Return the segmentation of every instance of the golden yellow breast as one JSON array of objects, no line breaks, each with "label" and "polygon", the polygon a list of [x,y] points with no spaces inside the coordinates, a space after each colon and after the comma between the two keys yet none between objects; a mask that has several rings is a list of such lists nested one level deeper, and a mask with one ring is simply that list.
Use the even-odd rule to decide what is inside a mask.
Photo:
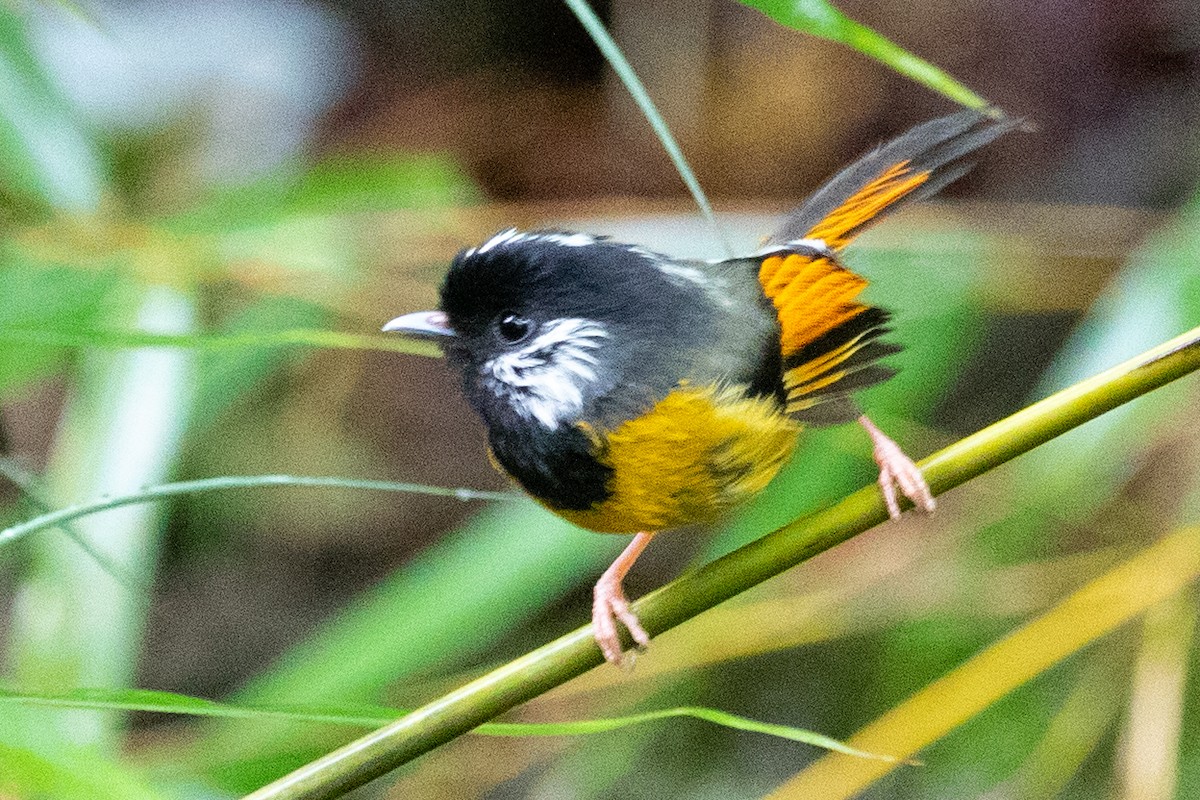
[{"label": "golden yellow breast", "polygon": [[607,500],[585,511],[554,511],[581,527],[603,532],[626,533],[661,530],[710,521],[761,491],[782,467],[793,450],[801,427],[783,414],[772,399],[747,398],[739,387],[723,388],[683,385],[658,402],[647,414],[625,422],[611,432],[587,431],[596,444],[598,458],[613,469]]}]

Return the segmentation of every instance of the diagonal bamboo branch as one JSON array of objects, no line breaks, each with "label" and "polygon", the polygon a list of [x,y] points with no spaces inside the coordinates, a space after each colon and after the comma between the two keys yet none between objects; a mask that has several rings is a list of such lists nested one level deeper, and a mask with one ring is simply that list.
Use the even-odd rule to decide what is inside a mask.
[{"label": "diagonal bamboo branch", "polygon": [[[604,662],[593,640],[591,626],[585,626],[502,666],[394,722],[311,763],[247,796],[244,800],[325,800],[340,796],[503,713]],[[1053,395],[942,450],[921,463],[932,492],[938,495],[1106,412],[1200,368],[1200,327]],[[795,521],[663,587],[633,605],[643,624],[650,633],[659,634],[719,603],[888,519],[880,492],[873,486],[854,492],[835,505]]]}]

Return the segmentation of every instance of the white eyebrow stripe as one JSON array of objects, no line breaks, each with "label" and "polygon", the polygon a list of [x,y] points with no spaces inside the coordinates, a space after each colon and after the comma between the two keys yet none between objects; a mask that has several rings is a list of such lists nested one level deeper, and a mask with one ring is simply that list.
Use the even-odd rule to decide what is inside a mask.
[{"label": "white eyebrow stripe", "polygon": [[520,352],[535,352],[551,344],[562,342],[570,342],[571,346],[593,348],[600,345],[592,339],[607,338],[609,334],[600,323],[582,318],[565,318],[546,323],[545,330]]},{"label": "white eyebrow stripe", "polygon": [[529,240],[538,241],[546,241],[569,247],[580,247],[594,244],[598,241],[595,237],[585,233],[534,233],[525,235]]},{"label": "white eyebrow stripe", "polygon": [[466,250],[464,256],[468,258],[477,254],[485,254],[501,246],[515,244],[522,242],[545,242],[567,247],[580,247],[596,244],[599,240],[590,234],[574,232],[521,232],[513,226],[496,234],[480,245]]},{"label": "white eyebrow stripe", "polygon": [[476,253],[482,254],[488,252],[498,246],[512,240],[519,235],[516,227],[511,227],[499,233],[498,233],[482,244],[468,252],[468,255]]}]

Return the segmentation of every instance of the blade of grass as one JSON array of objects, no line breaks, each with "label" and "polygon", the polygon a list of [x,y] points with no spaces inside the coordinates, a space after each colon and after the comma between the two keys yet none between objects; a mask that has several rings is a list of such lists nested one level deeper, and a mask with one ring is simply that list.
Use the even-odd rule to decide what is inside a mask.
[{"label": "blade of grass", "polygon": [[461,501],[480,500],[512,500],[521,497],[514,493],[484,491],[461,488],[448,488],[419,484],[322,476],[278,475],[225,476],[164,484],[149,487],[130,493],[104,497],[46,513],[0,531],[0,546],[36,531],[52,527],[99,512],[124,506],[146,503],[174,496],[246,488],[281,487],[334,488],[421,494],[453,498]]},{"label": "blade of grass", "polygon": [[968,107],[981,108],[988,105],[987,101],[934,65],[907,51],[872,29],[848,17],[826,0],[739,0],[745,5],[756,9],[782,25],[848,46],[886,65],[895,71]]},{"label": "blade of grass", "polygon": [[[368,702],[380,696],[385,688],[480,658],[520,632],[549,605],[588,576],[594,576],[617,555],[623,544],[620,537],[585,536],[532,501],[490,505],[466,524],[361,595],[236,693],[238,703],[290,702],[320,703],[331,697]],[[300,735],[289,726],[246,721],[223,721],[206,730],[192,749],[192,760],[208,765],[222,786],[244,793],[333,746],[312,735]],[[265,760],[284,765],[264,773],[247,767]],[[480,576],[504,576],[500,580]]]},{"label": "blade of grass", "polygon": [[714,213],[710,203],[667,125],[634,70],[600,20],[585,0],[564,0],[611,66],[651,126],[700,210],[709,223],[714,234],[729,258],[735,255]]},{"label": "blade of grass", "polygon": [[[112,270],[83,270],[74,265],[55,263],[34,263],[23,250],[10,239],[2,239],[0,246],[0,329],[34,329],[66,332],[95,327],[108,317],[113,304],[127,286],[127,278]],[[63,366],[69,355],[56,348],[2,345],[0,349],[0,400],[17,396],[31,384]]]},{"label": "blade of grass", "polygon": [[[44,490],[40,485],[37,477],[10,458],[0,456],[0,474],[19,488],[28,504],[34,507],[41,514],[53,513],[48,503],[43,500]],[[56,525],[71,541],[96,562],[103,571],[127,590],[131,590],[133,585],[128,576],[118,564],[91,544],[72,526],[61,521]],[[4,537],[0,532],[0,541]]]},{"label": "blade of grass", "polygon": [[[849,741],[854,746],[868,749],[882,747],[909,757],[987,708],[1006,694],[1161,601],[1171,597],[1200,576],[1200,528],[1187,528],[1160,540],[1129,561],[1084,586],[1054,608],[988,648],[942,678],[930,684],[855,734]],[[853,797],[892,769],[876,762],[863,769],[863,763],[834,756],[825,756],[768,796],[773,800],[820,797],[830,800]]]},{"label": "blade of grass", "polygon": [[156,334],[131,331],[68,331],[22,328],[0,328],[0,343],[64,347],[126,349],[152,347],[180,348],[213,351],[244,348],[311,347],[382,351],[439,358],[441,352],[435,345],[412,339],[344,333],[335,331],[299,329],[219,335]]},{"label": "blade of grass", "polygon": [[88,212],[97,210],[108,180],[98,149],[44,73],[30,46],[26,18],[10,3],[0,3],[0,84],[5,88],[0,94],[0,188],[15,204],[74,212]]},{"label": "blade of grass", "polygon": [[[603,662],[588,625],[517,659],[411,713],[403,719],[351,743],[249,795],[247,800],[311,800],[337,797],[401,765],[492,718]],[[1200,368],[1200,328],[1196,328],[1151,350],[1039,402],[943,450],[922,462],[926,478],[934,493],[942,493],[1124,403]],[[834,506],[798,520],[719,559],[638,601],[634,606],[647,630],[655,634],[673,627],[715,605],[888,519],[879,491],[872,485],[848,496]]]},{"label": "blade of grass", "polygon": [[[214,432],[226,413],[259,391],[265,381],[309,355],[305,350],[285,348],[246,348],[232,351],[220,348],[202,349],[198,353],[195,392],[196,399],[187,447]],[[317,304],[282,296],[263,295],[219,323],[219,327],[208,330],[207,334],[221,336],[270,333],[300,329],[309,330],[328,328],[329,312]]]},{"label": "blade of grass", "polygon": [[1196,623],[1195,593],[1185,590],[1150,609],[1143,622],[1141,651],[1138,655],[1123,740],[1122,767],[1125,799],[1134,800],[1169,800],[1175,797],[1179,778],[1177,767],[1180,741],[1184,720],[1184,699]]},{"label": "blade of grass", "polygon": [[[393,721],[408,712],[402,709],[368,706],[340,708],[275,705],[242,705],[222,703],[175,693],[146,690],[81,689],[65,693],[52,693],[0,690],[0,703],[45,707],[155,713],[228,718],[278,718],[295,722],[373,727]],[[614,717],[561,722],[489,723],[479,727],[473,732],[481,735],[511,737],[538,736],[573,736],[606,733],[631,726],[671,719],[690,718],[733,729],[767,735],[859,757],[893,762],[892,757],[851,749],[833,738],[797,727],[764,722],[710,708],[682,706]]]},{"label": "blade of grass", "polygon": [[73,757],[48,758],[24,748],[13,747],[0,743],[0,798],[16,800],[20,798],[52,798],[56,800],[163,800],[163,796],[154,791],[129,771],[102,760],[83,754]]}]

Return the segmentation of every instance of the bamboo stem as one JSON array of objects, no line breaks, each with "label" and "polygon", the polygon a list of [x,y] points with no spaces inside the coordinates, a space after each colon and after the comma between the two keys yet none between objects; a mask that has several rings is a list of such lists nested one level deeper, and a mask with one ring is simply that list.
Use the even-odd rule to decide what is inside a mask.
[{"label": "bamboo stem", "polygon": [[[339,796],[604,662],[588,625],[512,661],[372,733],[342,747],[247,796],[246,800],[325,800]],[[1200,368],[1200,326],[1119,365],[1057,393],[942,450],[921,463],[932,492],[938,495],[1110,410]],[[793,522],[661,588],[633,605],[645,628],[653,634],[660,633],[888,519],[879,489],[872,485],[847,496],[837,504]]]}]

